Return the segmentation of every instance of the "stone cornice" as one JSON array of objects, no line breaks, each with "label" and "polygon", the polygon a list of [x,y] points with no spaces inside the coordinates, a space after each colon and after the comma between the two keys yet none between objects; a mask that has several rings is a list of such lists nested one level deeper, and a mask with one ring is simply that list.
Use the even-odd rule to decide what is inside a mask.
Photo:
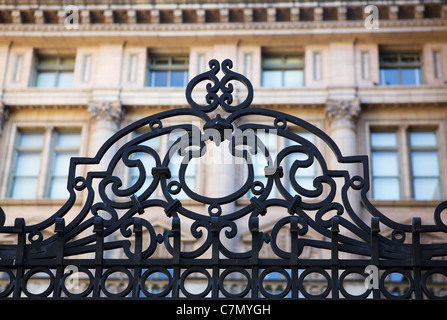
[{"label": "stone cornice", "polygon": [[[240,23],[214,23],[198,24],[194,23],[184,24],[101,24],[79,25],[79,28],[75,30],[67,30],[63,25],[53,24],[45,24],[41,25],[29,24],[0,24],[0,31],[4,32],[13,31],[30,32],[34,31],[39,32],[66,32],[66,34],[87,31],[112,31],[116,30],[123,31],[186,31],[209,30],[264,30],[268,29],[275,30],[313,29],[356,28],[360,31],[365,30],[363,21],[304,21],[300,22],[280,22],[274,23],[262,22]],[[434,27],[438,26],[443,27],[447,26],[447,19],[426,19],[422,20],[385,20],[380,22],[381,29],[388,28],[398,28],[403,29],[409,27]],[[373,31],[380,34],[380,29]]]},{"label": "stone cornice", "polygon": [[[370,14],[364,11],[367,2],[358,1],[310,2],[257,3],[243,2],[239,3],[228,1],[224,3],[206,3],[202,4],[178,3],[163,3],[152,5],[125,5],[121,6],[89,5],[77,5],[78,23],[75,30],[171,30],[184,29],[247,28],[297,28],[329,28],[364,27],[364,20]],[[380,27],[446,25],[447,11],[447,5],[440,0],[425,4],[420,4],[416,2],[382,1],[376,2],[380,15]],[[22,6],[6,5],[0,6],[0,29],[30,31],[34,30],[55,31],[65,29],[65,19],[67,14],[64,6],[41,6]]]}]

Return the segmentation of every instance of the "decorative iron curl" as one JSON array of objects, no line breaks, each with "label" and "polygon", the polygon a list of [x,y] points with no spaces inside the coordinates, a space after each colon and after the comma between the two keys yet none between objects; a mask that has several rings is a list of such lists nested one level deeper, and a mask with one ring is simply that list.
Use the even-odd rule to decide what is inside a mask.
[{"label": "decorative iron curl", "polygon": [[[240,110],[249,106],[253,99],[253,88],[250,81],[244,76],[238,73],[231,71],[233,64],[231,60],[227,59],[222,62],[222,70],[225,75],[220,81],[216,75],[220,70],[219,62],[214,59],[209,62],[210,70],[195,77],[188,83],[186,90],[186,99],[192,108],[206,112],[213,112],[219,104],[225,111],[231,113]],[[192,97],[192,93],[195,87],[201,82],[209,79],[213,84],[207,82],[206,87],[207,92],[206,99],[207,105],[203,106],[195,102]],[[234,99],[232,94],[234,89],[233,84],[228,82],[232,80],[236,80],[244,84],[248,92],[244,101],[234,106],[231,105]],[[219,89],[223,93],[219,96],[218,94]]]}]

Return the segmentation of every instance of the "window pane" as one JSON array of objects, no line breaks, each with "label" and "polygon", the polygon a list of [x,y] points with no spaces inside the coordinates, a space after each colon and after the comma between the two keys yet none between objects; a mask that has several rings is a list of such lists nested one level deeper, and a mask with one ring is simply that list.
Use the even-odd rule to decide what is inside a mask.
[{"label": "window pane", "polygon": [[167,58],[155,58],[152,60],[152,64],[161,65],[168,65],[169,63],[169,59]]},{"label": "window pane", "polygon": [[151,82],[150,86],[153,87],[167,87],[168,83],[168,72],[166,71],[152,71],[151,74]]},{"label": "window pane", "polygon": [[60,65],[66,67],[74,67],[75,61],[75,57],[64,57],[66,58],[61,58],[60,61]]},{"label": "window pane", "polygon": [[281,87],[282,85],[282,72],[280,71],[263,71],[262,78],[262,86],[267,87]]},{"label": "window pane", "polygon": [[382,61],[385,63],[397,63],[399,61],[398,54],[389,54],[387,55],[382,55]]},{"label": "window pane", "polygon": [[374,199],[379,200],[396,200],[400,199],[400,187],[398,178],[373,178],[373,195]]},{"label": "window pane", "polygon": [[183,58],[179,57],[177,58],[173,58],[172,60],[172,64],[175,65],[188,65],[188,60],[187,58]]},{"label": "window pane", "polygon": [[396,147],[397,145],[397,134],[394,132],[374,132],[372,133],[371,134],[371,146],[374,148],[383,148]]},{"label": "window pane", "polygon": [[411,132],[410,135],[410,143],[411,147],[437,147],[437,140],[436,133],[434,132]]},{"label": "window pane", "polygon": [[32,149],[41,148],[43,145],[44,135],[41,133],[21,133],[20,135],[19,142],[19,146],[25,148],[34,148]]},{"label": "window pane", "polygon": [[402,54],[401,57],[401,62],[404,63],[416,63],[420,61],[420,58],[418,54]]},{"label": "window pane", "polygon": [[69,88],[73,87],[73,72],[60,72],[58,75],[58,77],[56,87],[61,88]]},{"label": "window pane", "polygon": [[34,152],[30,153],[26,152],[19,152],[17,156],[17,161],[15,171],[15,176],[38,176],[40,170],[41,152]]},{"label": "window pane", "polygon": [[16,177],[13,181],[13,185],[11,195],[12,198],[29,199],[37,198],[36,197],[37,191],[38,179],[34,177]]},{"label": "window pane", "polygon": [[48,66],[55,67],[57,64],[57,57],[39,57],[38,62],[38,66],[41,67],[50,67]]},{"label": "window pane", "polygon": [[411,152],[412,168],[412,172],[414,177],[429,176],[439,176],[439,165],[438,156],[437,152]]},{"label": "window pane", "polygon": [[40,72],[37,74],[36,83],[36,87],[45,88],[52,88],[54,87],[56,83],[56,79],[57,73],[55,72]]},{"label": "window pane", "polygon": [[301,70],[287,70],[285,71],[284,72],[284,87],[302,87],[304,84],[304,72]]},{"label": "window pane", "polygon": [[68,192],[66,189],[66,184],[69,168],[71,158],[77,156],[80,143],[80,133],[57,133],[56,137],[54,153],[54,158],[50,168],[51,172],[51,177],[49,180],[50,183],[48,196],[51,198],[64,198],[68,197]]},{"label": "window pane", "polygon": [[420,69],[418,68],[405,68],[401,69],[401,84],[404,85],[420,85],[421,83]]},{"label": "window pane", "polygon": [[57,147],[74,148],[79,148],[80,144],[80,134],[78,133],[59,133],[57,136],[56,145]]},{"label": "window pane", "polygon": [[172,71],[171,74],[171,81],[170,86],[173,87],[185,87],[187,83],[187,78],[188,72],[186,71]]},{"label": "window pane", "polygon": [[69,165],[71,157],[73,157],[77,156],[77,153],[72,152],[74,153],[56,153],[56,154],[53,166],[53,175],[58,176],[68,176],[68,173]]},{"label": "window pane", "polygon": [[372,168],[373,176],[379,176],[384,177],[397,176],[399,175],[399,171],[398,156],[396,152],[372,152]]},{"label": "window pane", "polygon": [[68,198],[69,194],[69,193],[67,189],[67,177],[54,177],[51,182],[49,197],[55,199],[61,199]]},{"label": "window pane", "polygon": [[302,56],[290,56],[286,57],[286,64],[298,65],[302,65],[304,62],[304,57]]},{"label": "window pane", "polygon": [[439,178],[417,178],[413,180],[414,186],[414,198],[417,200],[433,200],[442,198],[441,197]]},{"label": "window pane", "polygon": [[400,84],[399,75],[399,69],[395,68],[389,68],[391,69],[386,68],[388,69],[381,69],[380,72],[380,84],[383,85],[396,85]]},{"label": "window pane", "polygon": [[271,57],[263,57],[263,64],[266,65],[273,65],[277,66],[282,65],[283,59],[281,56],[273,56]]}]

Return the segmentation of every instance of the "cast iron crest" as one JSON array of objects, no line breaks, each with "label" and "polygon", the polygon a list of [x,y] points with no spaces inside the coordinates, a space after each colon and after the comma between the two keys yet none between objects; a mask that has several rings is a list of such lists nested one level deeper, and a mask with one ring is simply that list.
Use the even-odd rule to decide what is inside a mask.
[{"label": "cast iron crest", "polygon": [[[409,225],[396,222],[382,214],[368,201],[367,194],[370,186],[367,156],[344,157],[332,139],[320,129],[297,117],[273,110],[249,107],[253,98],[253,87],[248,79],[232,70],[232,62],[210,60],[210,70],[193,78],[186,87],[186,99],[191,107],[166,111],[143,118],[118,131],[104,144],[93,158],[71,158],[67,188],[70,194],[66,204],[45,221],[35,225],[26,225],[24,219],[17,218],[14,226],[4,226],[5,216],[1,210],[1,233],[16,234],[17,243],[0,245],[0,270],[5,275],[1,294],[2,298],[37,297],[68,298],[72,297],[167,298],[195,297],[270,298],[395,298],[385,287],[385,279],[392,273],[399,273],[407,277],[407,290],[398,298],[446,298],[428,288],[433,275],[446,275],[447,242],[421,244],[421,236],[426,233],[438,233],[445,238],[447,226],[441,219],[441,213],[447,206],[447,202],[442,202],[434,212],[434,225],[423,225],[418,217]],[[191,162],[205,156],[211,140],[218,145],[225,142],[231,157],[240,159],[246,171],[245,179],[233,193],[216,197],[201,194],[189,185],[186,173]],[[361,168],[361,174],[351,175],[350,171],[329,169],[323,154],[312,141],[290,129],[290,125],[311,134],[328,146],[340,164],[357,163]],[[378,272],[378,282],[356,297],[345,288],[343,280],[352,273],[364,276],[368,266],[374,266]],[[261,131],[274,131],[277,136],[290,141],[275,154],[269,151],[269,146],[256,135]],[[320,168],[311,189],[303,187],[296,178],[301,168],[307,168],[315,163]],[[355,192],[372,217],[366,220],[361,218],[350,202],[349,192]],[[171,134],[175,130],[184,132],[161,151],[148,142]],[[247,248],[227,247],[227,241],[236,237],[243,225],[247,230]],[[29,282],[37,274],[45,274],[49,286],[37,294],[30,289]],[[267,216],[278,207],[286,214],[278,217],[268,232],[261,230],[262,219]],[[316,295],[305,287],[305,278],[313,273],[325,285]],[[119,164],[138,173],[137,177],[127,188],[117,171]],[[251,158],[261,154],[266,160],[263,180],[258,179]],[[281,290],[273,292],[265,285],[273,272],[284,280]],[[114,292],[106,284],[117,272],[126,280],[120,290]],[[74,271],[82,277],[84,286],[76,291],[71,290],[68,279]],[[155,212],[162,212],[170,224],[160,233],[154,223]],[[206,82],[205,103],[196,102],[193,93],[197,85]],[[327,252],[327,257],[315,258],[301,256],[307,247]],[[245,86],[246,97],[236,100],[233,84],[236,80]],[[164,280],[164,285],[157,290],[148,290],[147,283],[158,275]],[[201,290],[191,289],[193,274],[202,280]],[[289,235],[287,245],[279,244],[280,235],[286,229]],[[233,292],[225,284],[233,280],[243,284]],[[151,159],[153,166],[149,167],[135,154],[143,154]],[[184,230],[189,230],[192,248],[185,245]],[[79,175],[83,166],[103,168]],[[380,227],[387,227],[392,233],[386,236],[380,233]],[[299,154],[300,158],[290,162],[285,161],[291,154]],[[105,156],[112,146],[117,146],[117,151],[110,157]],[[191,123],[181,122],[184,116],[198,120]],[[260,252],[267,248],[273,255],[266,258]],[[181,159],[177,166],[170,165],[174,156]],[[114,250],[122,252],[121,256],[107,255]],[[79,198],[84,199],[82,206],[74,205]],[[349,254],[347,259],[341,259],[341,253]],[[233,205],[230,211],[224,210],[229,203]],[[224,110],[222,114],[216,111],[219,106]],[[225,75],[218,79],[219,70]],[[264,121],[252,121],[253,117]]]}]

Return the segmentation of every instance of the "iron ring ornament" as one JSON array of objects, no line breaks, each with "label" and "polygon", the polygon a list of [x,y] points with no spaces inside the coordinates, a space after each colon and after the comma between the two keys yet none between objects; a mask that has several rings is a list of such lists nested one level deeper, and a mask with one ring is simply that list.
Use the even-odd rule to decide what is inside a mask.
[{"label": "iron ring ornament", "polygon": [[[422,244],[421,235],[439,234],[445,237],[447,226],[443,217],[446,213],[447,201],[440,204],[434,211],[434,225],[422,225],[420,218],[414,218],[411,226],[396,222],[384,215],[368,201],[367,194],[370,186],[368,156],[343,156],[334,141],[323,131],[300,118],[274,110],[252,107],[253,87],[246,77],[233,71],[233,63],[228,58],[220,64],[216,59],[209,62],[210,70],[195,76],[186,87],[186,99],[191,107],[165,111],[141,119],[120,130],[109,139],[93,158],[73,157],[70,163],[67,186],[70,195],[65,204],[49,218],[35,225],[26,225],[24,218],[17,218],[13,226],[5,226],[5,213],[0,209],[0,233],[16,237],[16,243],[0,245],[0,270],[7,280],[0,293],[1,298],[98,298],[105,296],[124,299],[159,298],[179,299],[183,297],[206,298],[230,297],[235,298],[347,299],[354,298],[393,299],[386,285],[388,275],[396,271],[408,279],[410,286],[399,298],[428,299],[446,299],[445,295],[433,293],[429,285],[434,275],[445,275],[447,243]],[[201,160],[211,148],[212,142],[240,162],[247,172],[240,186],[228,194],[214,197],[201,194],[188,183],[187,172],[193,161]],[[346,290],[343,279],[354,273],[366,281],[365,267],[372,265],[378,268],[377,285],[356,296]],[[360,174],[353,175],[347,170],[330,168],[323,153],[316,143],[297,133],[291,127],[307,132],[326,145],[341,165],[355,163],[361,167]],[[275,153],[259,135],[270,130],[289,143]],[[319,174],[312,179],[313,188],[305,188],[297,178],[302,170],[317,165]],[[36,274],[46,273],[49,284],[45,290],[35,293],[27,287]],[[66,285],[74,267],[83,276],[84,286],[77,291]],[[314,275],[327,285],[319,294],[313,294],[307,285],[306,278]],[[371,215],[370,221],[361,218],[351,202],[353,192]],[[128,187],[116,169],[120,166],[139,173]],[[203,81],[207,92],[204,106],[193,100],[193,91]],[[201,292],[192,292],[187,283],[193,275],[201,276],[205,286]],[[254,157],[261,157],[266,163],[262,180],[255,174]],[[268,231],[263,226],[264,220],[278,208],[286,214],[278,216]],[[235,80],[245,86],[247,94],[241,101],[233,97]],[[285,283],[276,293],[269,289],[269,280],[274,273]],[[150,142],[164,137],[173,138],[163,152]],[[303,254],[308,249],[325,251],[328,258],[314,259]],[[160,291],[147,286],[157,273],[165,281]],[[227,246],[228,240],[246,238],[247,245],[242,249]],[[155,218],[160,212],[171,223],[161,232]],[[122,289],[117,292],[109,290],[109,283],[121,274]],[[241,281],[239,291],[233,292],[227,287],[233,278]],[[116,250],[123,253],[119,258],[108,257],[107,253]],[[270,250],[274,258],[263,259],[262,250]],[[183,246],[186,238],[195,243],[192,249]],[[103,156],[113,147],[117,148],[110,159]],[[76,175],[85,167],[100,169],[87,171],[85,175]],[[390,236],[381,235],[381,228],[388,228]],[[198,120],[190,123],[184,123],[184,116]],[[288,233],[288,245],[284,247],[283,234]],[[340,259],[340,253],[351,254],[350,258]],[[84,200],[81,208],[74,203],[80,198]],[[135,155],[144,155],[151,165]],[[195,204],[190,206],[180,194]],[[215,112],[220,105],[224,114]],[[242,225],[248,231],[241,236]],[[159,250],[165,252],[164,256],[156,255]],[[265,120],[253,122],[253,118]]]}]

